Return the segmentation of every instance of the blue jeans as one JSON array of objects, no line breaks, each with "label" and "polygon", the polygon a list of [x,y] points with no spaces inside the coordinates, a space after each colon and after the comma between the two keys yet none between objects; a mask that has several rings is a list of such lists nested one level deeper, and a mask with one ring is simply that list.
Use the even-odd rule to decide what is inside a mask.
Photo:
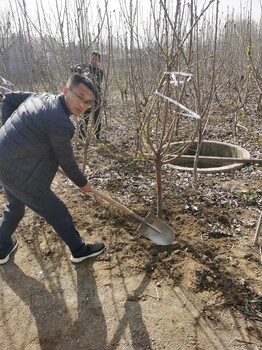
[{"label": "blue jeans", "polygon": [[6,184],[3,184],[7,199],[7,203],[3,213],[3,216],[0,221],[0,249],[12,244],[12,235],[15,231],[25,212],[25,205],[41,216],[52,226],[59,236],[66,244],[72,253],[76,252],[81,249],[84,244],[84,240],[76,229],[71,216],[66,206],[50,189],[43,194],[43,196],[36,198]]}]

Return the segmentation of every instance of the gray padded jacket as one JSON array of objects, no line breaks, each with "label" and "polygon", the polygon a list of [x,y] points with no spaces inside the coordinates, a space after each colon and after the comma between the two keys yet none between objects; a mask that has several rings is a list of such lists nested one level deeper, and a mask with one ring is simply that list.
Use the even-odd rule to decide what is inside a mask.
[{"label": "gray padded jacket", "polygon": [[5,95],[2,107],[2,115],[3,125],[0,130],[0,181],[23,191],[35,197],[41,196],[50,186],[59,166],[61,167],[66,174],[77,186],[82,187],[87,183],[87,180],[80,170],[74,157],[71,141],[74,133],[74,126],[69,117],[70,114],[66,106],[63,94],[57,96],[48,94],[37,94],[29,92],[10,92]]}]

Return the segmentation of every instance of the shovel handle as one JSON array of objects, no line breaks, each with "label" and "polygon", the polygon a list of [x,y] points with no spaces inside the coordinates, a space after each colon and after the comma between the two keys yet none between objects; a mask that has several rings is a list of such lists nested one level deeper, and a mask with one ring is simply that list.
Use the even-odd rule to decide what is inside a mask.
[{"label": "shovel handle", "polygon": [[95,196],[103,199],[109,203],[114,205],[117,208],[130,215],[142,223],[148,226],[155,231],[159,233],[161,233],[161,231],[160,230],[149,223],[142,217],[125,206],[119,202],[115,200],[101,192],[97,190],[92,187],[91,190],[91,194],[92,192]]},{"label": "shovel handle", "polygon": [[101,192],[97,190],[92,187],[91,192],[92,193],[93,193],[95,197],[101,198],[108,202],[108,203],[112,204],[117,208],[130,215],[133,216],[137,217],[137,215],[131,210],[119,202]]}]

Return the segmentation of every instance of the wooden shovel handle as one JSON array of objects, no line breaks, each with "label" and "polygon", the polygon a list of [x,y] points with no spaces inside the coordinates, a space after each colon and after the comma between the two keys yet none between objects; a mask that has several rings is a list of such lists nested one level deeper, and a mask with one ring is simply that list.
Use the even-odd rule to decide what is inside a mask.
[{"label": "wooden shovel handle", "polygon": [[91,192],[92,193],[96,196],[95,197],[101,198],[108,202],[108,203],[112,204],[117,208],[130,215],[142,223],[148,226],[159,234],[161,234],[161,231],[156,227],[146,221],[145,218],[142,217],[138,214],[134,212],[119,202],[115,200],[101,192],[97,190],[92,187]]},{"label": "wooden shovel handle", "polygon": [[97,190],[92,187],[91,193],[93,193],[95,197],[101,198],[108,202],[108,203],[112,204],[117,208],[130,215],[136,217],[135,213],[131,210],[119,202],[112,198]]}]

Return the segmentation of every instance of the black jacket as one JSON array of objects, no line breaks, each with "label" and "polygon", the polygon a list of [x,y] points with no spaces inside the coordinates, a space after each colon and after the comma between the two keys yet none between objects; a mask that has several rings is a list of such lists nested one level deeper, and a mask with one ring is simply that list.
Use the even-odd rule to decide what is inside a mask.
[{"label": "black jacket", "polygon": [[0,179],[2,182],[19,189],[36,197],[42,195],[50,186],[59,166],[59,164],[66,174],[79,188],[83,186],[88,182],[80,170],[74,157],[71,142],[75,129],[69,117],[69,112],[66,107],[63,94],[56,96],[48,94],[37,94],[28,92],[24,93],[20,92],[10,92],[5,95],[3,102],[2,111],[3,125],[0,130]]}]

